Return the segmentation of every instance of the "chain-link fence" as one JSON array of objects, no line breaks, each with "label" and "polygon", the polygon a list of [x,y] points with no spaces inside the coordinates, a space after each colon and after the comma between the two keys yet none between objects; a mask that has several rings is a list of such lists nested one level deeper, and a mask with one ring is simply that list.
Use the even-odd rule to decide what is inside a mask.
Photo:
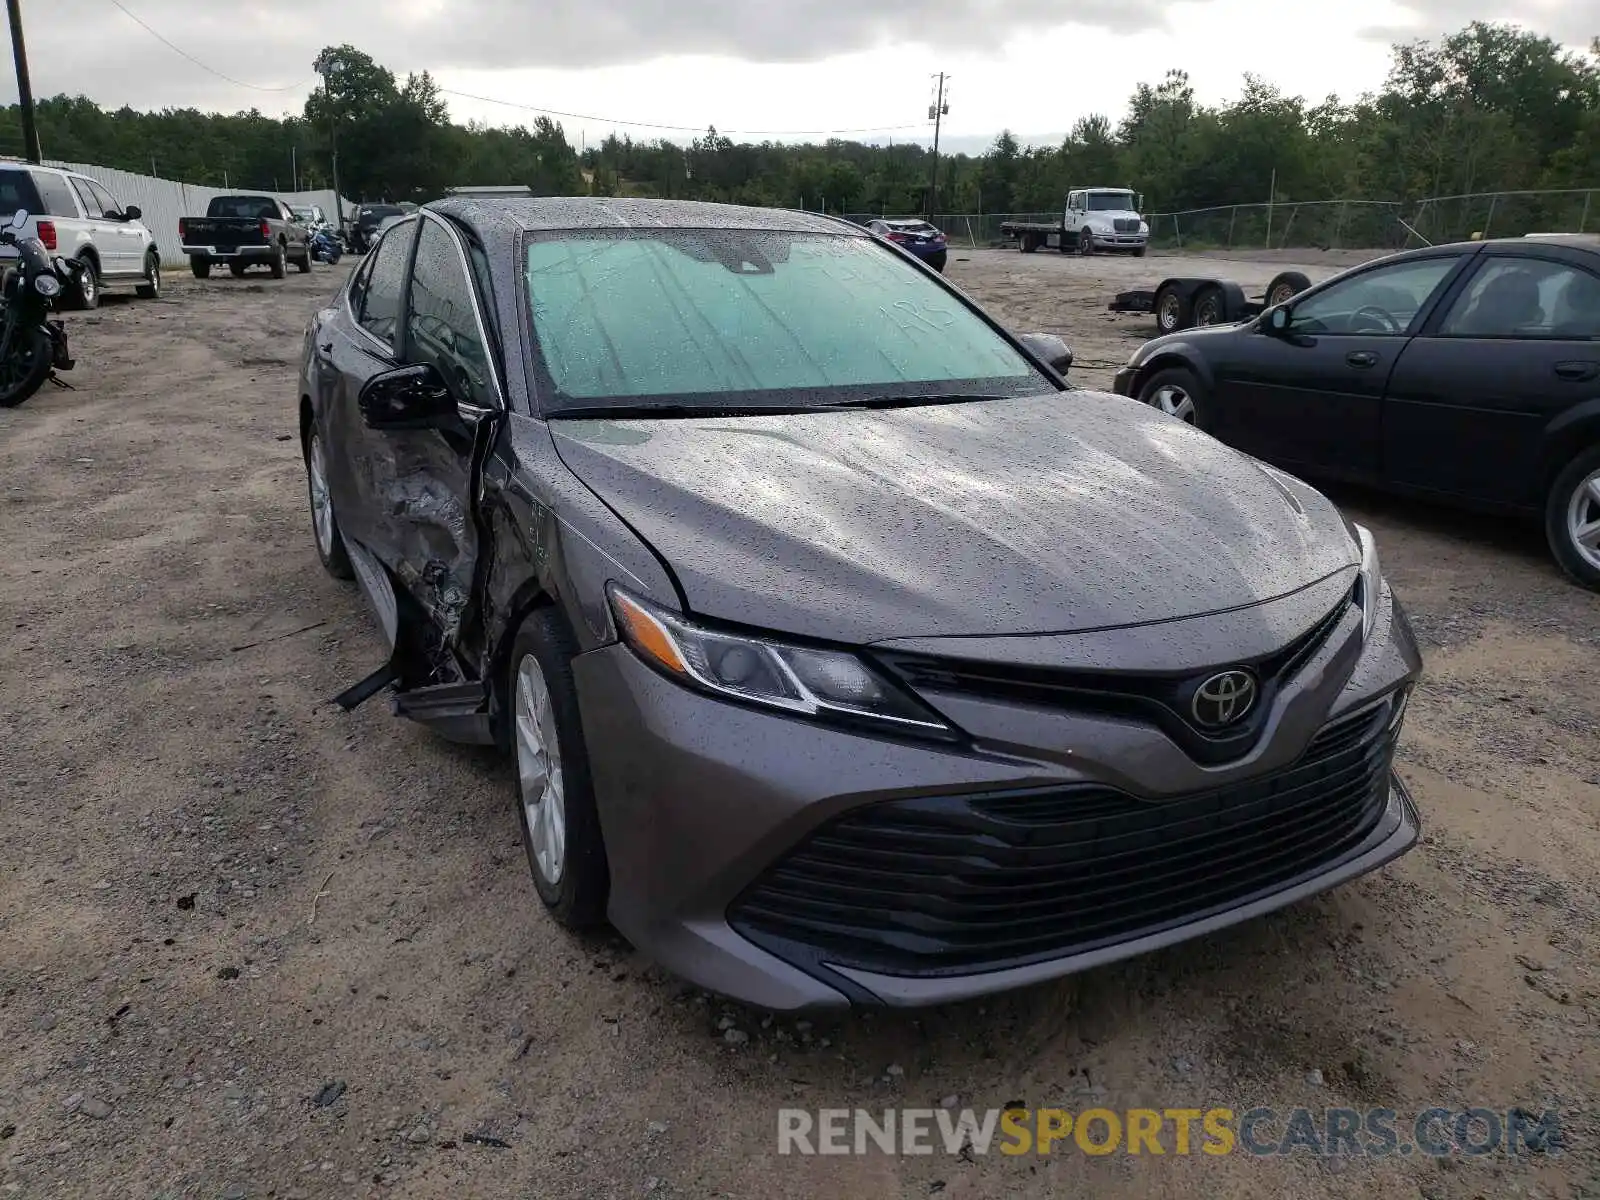
[{"label": "chain-link fence", "polygon": [[[1333,249],[1399,249],[1425,244],[1539,232],[1600,232],[1600,190],[1586,189],[1480,193],[1426,198],[1408,203],[1353,199],[1225,205],[1170,212],[1146,213],[1153,249],[1174,251],[1310,248]],[[976,247],[1003,244],[1002,223],[1013,220],[1057,225],[1060,211],[1023,213],[936,213],[931,220],[956,244]],[[849,213],[845,218],[864,225],[880,214]]]}]

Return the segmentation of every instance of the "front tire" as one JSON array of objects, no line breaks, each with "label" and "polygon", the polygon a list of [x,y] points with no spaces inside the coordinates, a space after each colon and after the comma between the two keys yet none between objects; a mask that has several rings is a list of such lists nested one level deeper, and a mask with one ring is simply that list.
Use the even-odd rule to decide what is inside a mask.
[{"label": "front tire", "polygon": [[1096,249],[1092,230],[1086,227],[1080,230],[1077,242],[1077,249],[1079,254],[1086,257],[1094,254]]},{"label": "front tire", "polygon": [[305,452],[309,504],[312,516],[314,540],[319,558],[325,570],[334,578],[345,581],[353,580],[355,575],[333,506],[329,487],[326,454],[321,437],[313,425],[306,439]]},{"label": "front tire", "polygon": [[43,327],[34,326],[16,330],[13,335],[16,340],[9,353],[0,363],[0,408],[11,408],[20,405],[40,388],[48,377],[52,368],[54,346],[48,332]]},{"label": "front tire", "polygon": [[1197,377],[1186,368],[1172,367],[1157,372],[1148,379],[1139,390],[1138,401],[1200,428],[1204,428],[1204,403],[1203,388]]},{"label": "front tire", "polygon": [[1554,480],[1546,500],[1545,522],[1547,539],[1554,557],[1568,575],[1583,586],[1600,591],[1600,447],[1594,447],[1573,458]]},{"label": "front tire", "polygon": [[506,692],[509,736],[517,765],[516,804],[531,874],[540,899],[558,921],[569,928],[583,928],[604,922],[609,875],[571,666],[578,649],[558,610],[543,606],[528,614],[515,636],[510,657]]},{"label": "front tire", "polygon": [[136,286],[136,295],[142,299],[159,299],[161,287],[160,265],[158,256],[152,252],[146,256],[144,267],[144,281]]}]

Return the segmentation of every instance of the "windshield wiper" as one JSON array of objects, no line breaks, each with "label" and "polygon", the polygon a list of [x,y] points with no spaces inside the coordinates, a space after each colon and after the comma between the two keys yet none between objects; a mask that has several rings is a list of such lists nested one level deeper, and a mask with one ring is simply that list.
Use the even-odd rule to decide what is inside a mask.
[{"label": "windshield wiper", "polygon": [[654,418],[709,418],[785,414],[817,410],[813,407],[766,405],[694,405],[672,404],[619,404],[556,408],[545,415],[550,419],[615,419]]},{"label": "windshield wiper", "polygon": [[825,406],[829,408],[856,409],[885,409],[907,407],[943,405],[1005,399],[1010,397],[988,394],[964,393],[900,396],[880,396],[838,401]]}]

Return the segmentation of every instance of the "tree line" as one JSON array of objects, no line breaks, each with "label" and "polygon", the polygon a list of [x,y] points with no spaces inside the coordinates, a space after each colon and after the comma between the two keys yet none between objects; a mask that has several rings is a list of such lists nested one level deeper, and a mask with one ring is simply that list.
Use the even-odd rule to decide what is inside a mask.
[{"label": "tree line", "polygon": [[[1294,202],[1343,197],[1401,201],[1461,193],[1600,186],[1600,41],[1581,52],[1519,27],[1475,22],[1451,36],[1393,47],[1390,73],[1379,91],[1347,102],[1332,96],[1315,104],[1248,75],[1236,100],[1215,106],[1200,104],[1184,71],[1136,87],[1122,116],[1083,114],[1060,145],[1025,147],[1004,131],[985,154],[942,157],[932,207],[935,212],[995,213],[1057,210],[1068,187],[1089,184],[1131,186],[1143,194],[1147,211],[1171,212],[1211,205]],[[297,116],[101,109],[86,97],[57,96],[39,104],[37,119],[46,156],[215,185],[307,189],[331,186],[331,145],[336,136],[342,188],[353,199],[427,200],[458,184],[527,184],[541,194],[620,194],[720,200],[857,213],[918,213],[929,200],[930,153],[919,145],[737,143],[713,129],[686,144],[613,135],[580,155],[548,116],[515,128],[453,123],[437,83],[425,72],[400,79],[358,49],[341,45],[323,53],[337,63]],[[0,146],[21,147],[18,113],[14,106],[0,112]]]}]

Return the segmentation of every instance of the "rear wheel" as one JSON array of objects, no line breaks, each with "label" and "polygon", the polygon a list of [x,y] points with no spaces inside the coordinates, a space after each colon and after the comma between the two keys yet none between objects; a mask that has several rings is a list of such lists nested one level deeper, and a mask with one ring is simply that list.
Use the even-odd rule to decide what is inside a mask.
[{"label": "rear wheel", "polygon": [[209,260],[198,257],[191,257],[191,269],[194,277],[198,279],[205,279],[209,277],[211,272],[211,264]]},{"label": "rear wheel", "polygon": [[1202,427],[1202,387],[1196,376],[1186,368],[1172,367],[1155,373],[1141,387],[1138,398],[1141,402],[1195,426]]},{"label": "rear wheel", "polygon": [[53,355],[53,344],[47,331],[39,326],[14,329],[4,356],[0,358],[0,407],[17,407],[41,387],[51,370]]},{"label": "rear wheel", "polygon": [[298,272],[303,274],[310,273],[313,268],[313,264],[312,253],[308,242],[304,248],[304,253],[302,258],[296,262],[296,267]]},{"label": "rear wheel", "polygon": [[326,455],[320,435],[313,426],[307,437],[305,447],[309,504],[312,516],[315,544],[322,566],[335,578],[348,581],[354,578],[354,573],[333,507],[329,486]]},{"label": "rear wheel", "polygon": [[98,307],[100,300],[100,287],[98,269],[93,259],[86,257],[81,259],[85,268],[78,274],[75,294],[73,298],[74,307],[83,311],[92,310]]},{"label": "rear wheel", "polygon": [[509,732],[517,766],[517,809],[532,877],[541,900],[560,923],[577,929],[604,921],[609,876],[571,666],[578,649],[558,610],[546,607],[531,611],[516,634],[510,658],[508,685]]},{"label": "rear wheel", "polygon": [[1587,587],[1600,590],[1600,445],[1577,455],[1557,476],[1546,499],[1546,534],[1552,553],[1560,565],[1573,579]]},{"label": "rear wheel", "polygon": [[1296,295],[1308,289],[1311,285],[1309,278],[1302,273],[1295,271],[1286,271],[1276,275],[1269,284],[1264,296],[1264,305],[1269,308],[1284,303]]},{"label": "rear wheel", "polygon": [[1213,286],[1202,289],[1195,298],[1193,310],[1193,326],[1204,327],[1222,324],[1226,320],[1225,303],[1221,289]]},{"label": "rear wheel", "polygon": [[159,257],[152,251],[145,257],[143,281],[136,288],[136,295],[142,299],[159,299],[161,285]]},{"label": "rear wheel", "polygon": [[1192,318],[1189,301],[1185,294],[1178,287],[1168,286],[1159,290],[1156,296],[1154,307],[1158,329],[1163,334],[1171,333],[1188,327]]},{"label": "rear wheel", "polygon": [[274,257],[271,262],[271,276],[275,279],[282,279],[286,277],[287,271],[287,253],[284,244],[280,242],[276,244]]},{"label": "rear wheel", "polygon": [[1033,233],[1029,232],[1025,232],[1020,235],[1019,244],[1019,248],[1022,253],[1029,254],[1033,253],[1038,249],[1038,244]]}]

